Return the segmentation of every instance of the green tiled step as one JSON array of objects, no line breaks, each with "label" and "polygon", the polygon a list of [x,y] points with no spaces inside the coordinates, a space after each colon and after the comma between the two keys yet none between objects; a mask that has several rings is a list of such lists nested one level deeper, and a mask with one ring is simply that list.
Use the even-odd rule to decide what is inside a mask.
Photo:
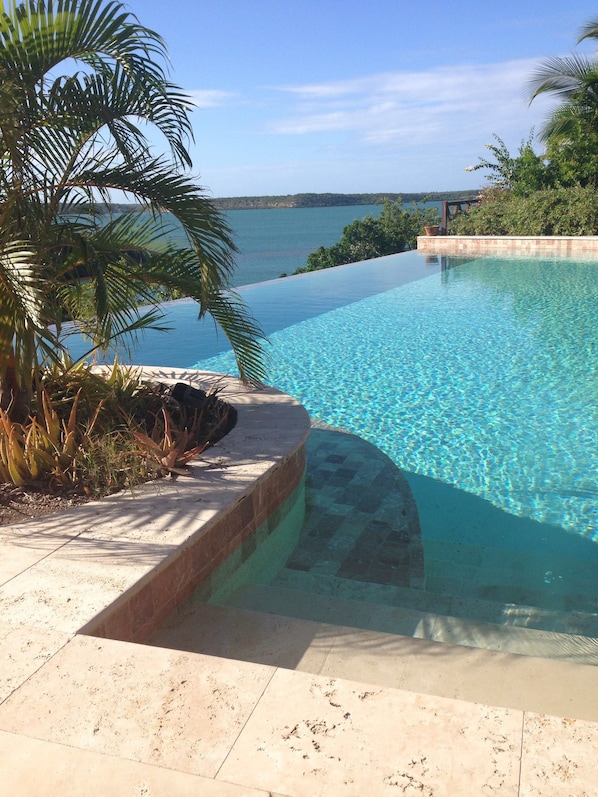
[{"label": "green tiled step", "polygon": [[586,636],[567,634],[512,625],[501,625],[407,608],[370,603],[274,586],[248,584],[239,588],[225,603],[229,607],[341,626],[348,626],[373,631],[490,650],[564,660],[593,665],[598,665],[598,639]]},{"label": "green tiled step", "polygon": [[400,587],[342,578],[313,572],[309,573],[283,569],[271,584],[274,586],[355,601],[416,610],[437,615],[443,615],[501,625],[517,626],[541,630],[598,637],[598,614],[577,611],[569,612],[542,609],[524,604],[504,603],[460,596],[447,592],[438,592]]}]

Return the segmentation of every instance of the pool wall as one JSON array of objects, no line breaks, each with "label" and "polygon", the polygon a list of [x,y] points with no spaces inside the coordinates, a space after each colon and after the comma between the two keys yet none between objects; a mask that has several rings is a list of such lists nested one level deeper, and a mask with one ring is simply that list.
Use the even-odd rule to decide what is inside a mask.
[{"label": "pool wall", "polygon": [[424,254],[468,255],[477,256],[495,255],[548,256],[555,257],[594,258],[598,257],[598,236],[450,236],[420,236],[417,240],[417,250]]}]

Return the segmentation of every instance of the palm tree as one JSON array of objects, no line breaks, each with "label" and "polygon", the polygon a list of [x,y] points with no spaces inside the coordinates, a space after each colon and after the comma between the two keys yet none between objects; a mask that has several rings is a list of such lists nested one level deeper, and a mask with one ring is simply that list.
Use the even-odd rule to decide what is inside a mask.
[{"label": "palm tree", "polygon": [[[236,251],[226,222],[189,175],[192,164],[188,149],[192,134],[187,97],[168,80],[164,65],[167,55],[161,36],[143,26],[116,0],[0,0],[0,403],[11,403],[16,413],[32,390],[32,376],[45,361],[58,359],[64,342],[63,319],[70,318],[89,336],[93,346],[107,350],[115,341],[161,321],[155,290],[161,287],[197,299],[200,317],[209,314],[221,325],[235,352],[241,377],[255,383],[264,378],[260,329],[230,285]],[[113,190],[132,200],[131,210],[107,220],[98,210],[114,196]],[[168,145],[169,155],[155,155],[141,126],[146,123],[160,131]],[[170,235],[177,224],[184,231],[186,245],[175,245]]]},{"label": "palm tree", "polygon": [[[573,54],[567,57],[551,57],[542,62],[529,81],[529,94],[530,102],[542,94],[552,94],[561,102],[550,114],[540,136],[545,141],[552,138],[577,140],[587,132],[593,137],[598,136],[598,60],[579,54]],[[592,21],[583,27],[578,43],[589,38],[598,39],[598,21]]]}]

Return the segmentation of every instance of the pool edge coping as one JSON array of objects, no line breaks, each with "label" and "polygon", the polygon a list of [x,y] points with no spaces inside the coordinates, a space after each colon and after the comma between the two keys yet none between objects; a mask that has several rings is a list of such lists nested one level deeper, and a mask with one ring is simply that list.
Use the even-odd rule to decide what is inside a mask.
[{"label": "pool edge coping", "polygon": [[429,255],[468,255],[477,256],[500,255],[574,257],[598,259],[598,236],[484,236],[447,235],[443,236],[418,236],[417,241],[417,251]]}]

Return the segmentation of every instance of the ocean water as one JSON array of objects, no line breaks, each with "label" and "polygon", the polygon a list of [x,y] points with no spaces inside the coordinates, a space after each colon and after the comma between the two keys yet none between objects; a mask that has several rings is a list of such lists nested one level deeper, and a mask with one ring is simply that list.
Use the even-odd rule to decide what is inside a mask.
[{"label": "ocean water", "polygon": [[[258,209],[225,211],[224,215],[232,230],[235,243],[239,251],[235,256],[236,268],[232,281],[233,286],[238,287],[275,279],[284,274],[291,275],[296,269],[306,266],[308,255],[322,246],[329,247],[339,241],[345,226],[368,215],[377,217],[382,209],[381,205],[336,206],[335,207]],[[440,207],[439,202],[428,202],[425,206]]]},{"label": "ocean water", "polygon": [[275,279],[283,273],[292,274],[296,269],[307,265],[307,256],[321,246],[328,247],[339,241],[345,226],[368,215],[376,217],[380,213],[381,205],[311,208],[283,208],[228,211],[224,214],[234,233],[234,238],[239,251],[236,257],[237,268],[233,280],[235,287]]}]

